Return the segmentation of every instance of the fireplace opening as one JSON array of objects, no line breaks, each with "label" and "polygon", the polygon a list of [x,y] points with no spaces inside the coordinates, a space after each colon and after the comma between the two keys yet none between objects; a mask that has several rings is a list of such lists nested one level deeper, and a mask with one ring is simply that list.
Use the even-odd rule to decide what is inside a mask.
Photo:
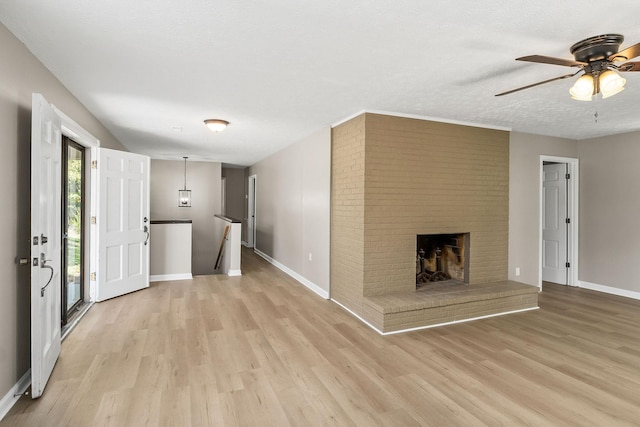
[{"label": "fireplace opening", "polygon": [[430,283],[446,281],[454,281],[462,283],[468,283],[468,263],[469,233],[459,233],[457,234],[439,234],[417,235],[416,268],[416,287],[421,287]]}]

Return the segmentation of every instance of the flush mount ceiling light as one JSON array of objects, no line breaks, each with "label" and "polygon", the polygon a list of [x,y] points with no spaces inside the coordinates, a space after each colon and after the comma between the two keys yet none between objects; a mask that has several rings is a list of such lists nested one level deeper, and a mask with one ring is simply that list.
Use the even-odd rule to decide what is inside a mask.
[{"label": "flush mount ceiling light", "polygon": [[618,50],[624,39],[623,35],[616,34],[606,34],[585,39],[571,46],[570,51],[574,58],[573,60],[539,55],[533,55],[517,58],[515,60],[565,66],[579,68],[575,72],[522,87],[498,94],[496,96],[505,95],[558,80],[573,77],[579,74],[583,73],[569,90],[570,94],[573,99],[584,101],[591,101],[598,93],[602,93],[602,98],[607,98],[621,92],[625,88],[626,80],[620,76],[617,72],[640,72],[640,61],[624,62],[640,56],[640,42],[622,50]]},{"label": "flush mount ceiling light", "polygon": [[212,131],[215,132],[219,132],[225,129],[229,124],[229,122],[225,120],[217,119],[206,119],[208,120],[204,120],[205,125]]}]

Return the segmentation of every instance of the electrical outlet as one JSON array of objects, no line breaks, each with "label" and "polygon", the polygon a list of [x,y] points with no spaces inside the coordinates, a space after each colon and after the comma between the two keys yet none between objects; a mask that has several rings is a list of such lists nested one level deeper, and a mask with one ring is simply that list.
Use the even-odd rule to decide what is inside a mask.
[{"label": "electrical outlet", "polygon": [[516,267],[515,270],[515,276],[520,276],[520,267]]}]

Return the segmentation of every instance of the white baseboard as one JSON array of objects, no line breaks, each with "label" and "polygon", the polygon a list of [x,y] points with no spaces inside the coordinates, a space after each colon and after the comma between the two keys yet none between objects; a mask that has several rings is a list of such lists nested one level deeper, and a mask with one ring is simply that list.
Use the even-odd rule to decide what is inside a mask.
[{"label": "white baseboard", "polygon": [[384,335],[384,333],[353,311],[338,301],[332,298],[331,301],[335,303],[341,307],[355,317],[375,331],[381,335]]},{"label": "white baseboard", "polygon": [[325,299],[329,299],[329,293],[325,290],[302,276],[279,262],[257,249],[254,247],[254,252],[261,257],[302,284],[309,289],[320,296]]},{"label": "white baseboard", "polygon": [[242,246],[248,247],[248,242],[244,241],[241,241]]},{"label": "white baseboard", "polygon": [[227,274],[229,276],[240,276],[242,275],[241,270],[229,270]]},{"label": "white baseboard", "polygon": [[11,389],[7,393],[0,401],[0,420],[2,420],[18,400],[23,393],[27,390],[31,383],[31,370],[29,369]]},{"label": "white baseboard", "polygon": [[190,280],[193,278],[191,273],[182,273],[180,274],[155,275],[150,275],[150,282],[168,281],[183,280]]},{"label": "white baseboard", "polygon": [[640,292],[633,291],[597,284],[579,280],[578,285],[579,287],[587,289],[601,292],[615,295],[630,298],[640,300]]},{"label": "white baseboard", "polygon": [[379,334],[384,336],[420,330],[433,328],[448,325],[466,322],[494,317],[540,309],[538,306],[529,308],[498,313],[470,318],[446,322],[424,326],[387,332],[383,332],[344,305],[332,298],[331,301],[337,304],[364,323]]},{"label": "white baseboard", "polygon": [[389,335],[413,331],[438,327],[442,326],[455,324],[468,322],[476,320],[484,319],[506,315],[530,311],[539,309],[539,306],[534,307],[492,314],[457,320],[424,326],[382,333],[382,335]]}]

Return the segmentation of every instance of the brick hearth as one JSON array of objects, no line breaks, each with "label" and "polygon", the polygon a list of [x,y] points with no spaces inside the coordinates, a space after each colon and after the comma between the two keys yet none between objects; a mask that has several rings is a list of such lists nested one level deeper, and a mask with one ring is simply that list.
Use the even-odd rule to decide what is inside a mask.
[{"label": "brick hearth", "polygon": [[425,286],[417,291],[393,293],[380,296],[365,297],[363,302],[365,318],[378,330],[385,333],[402,330],[438,325],[504,313],[538,308],[538,288],[512,281],[506,281],[478,284],[470,286],[448,281]]}]

